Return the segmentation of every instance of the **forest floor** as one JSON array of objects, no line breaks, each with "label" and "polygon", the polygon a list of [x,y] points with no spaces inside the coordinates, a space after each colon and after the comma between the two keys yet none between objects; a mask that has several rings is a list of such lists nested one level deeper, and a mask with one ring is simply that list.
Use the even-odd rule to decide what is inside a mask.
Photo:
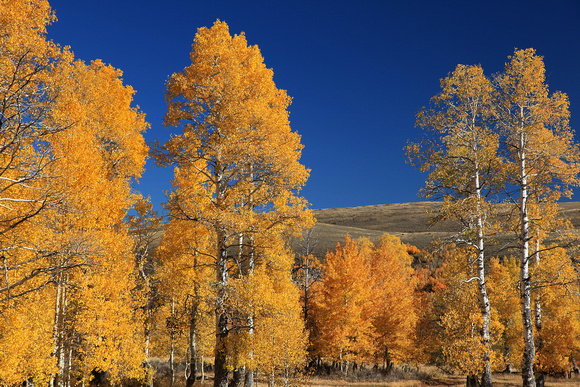
[{"label": "forest floor", "polygon": [[[386,382],[380,382],[376,381],[368,382],[353,382],[341,380],[328,380],[317,378],[313,378],[303,385],[313,387],[402,387],[435,387],[466,386],[466,376],[458,375],[446,375],[444,376],[434,377],[428,380],[409,380]],[[493,383],[494,387],[518,387],[522,385],[522,381],[519,374],[498,374],[493,376]],[[576,376],[571,379],[557,378],[547,377],[545,383],[545,387],[578,387],[580,384],[580,377]]]},{"label": "forest floor", "polygon": [[[297,386],[320,387],[441,387],[462,386],[466,386],[466,377],[463,375],[453,375],[445,374],[439,371],[434,367],[429,367],[425,371],[429,376],[425,378],[417,379],[393,380],[354,380],[353,378],[341,379],[336,376],[337,375],[326,378],[319,376],[314,376],[306,378],[300,381],[294,381],[290,385]],[[518,387],[522,385],[521,375],[515,373],[509,374],[501,373],[493,374],[493,383],[494,387]],[[576,387],[580,386],[580,375],[573,375],[570,379],[562,378],[546,377],[545,384],[546,387]],[[213,381],[209,373],[210,379],[205,380],[202,384],[199,380],[194,386],[204,386],[208,387],[213,386]],[[257,387],[267,387],[268,384],[266,380],[257,379],[254,384]],[[154,384],[160,386],[164,386],[163,382]],[[174,386],[181,386],[180,380]]]}]

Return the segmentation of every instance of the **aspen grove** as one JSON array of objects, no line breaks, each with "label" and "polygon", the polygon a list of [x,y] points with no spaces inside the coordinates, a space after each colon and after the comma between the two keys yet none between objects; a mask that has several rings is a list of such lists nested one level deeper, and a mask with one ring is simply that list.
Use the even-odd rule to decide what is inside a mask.
[{"label": "aspen grove", "polygon": [[[441,89],[416,116],[425,137],[407,144],[407,160],[427,175],[421,195],[442,202],[432,221],[451,221],[460,226],[451,240],[436,241],[421,250],[388,233],[374,239],[341,235],[333,250],[317,252],[314,213],[301,193],[311,171],[301,163],[303,145],[289,118],[290,95],[277,87],[258,46],[249,44],[244,33],[232,35],[224,20],[196,30],[187,66],[170,75],[165,85],[165,127],[176,132],[166,142],[147,145],[143,135],[149,127],[144,114],[134,103],[135,90],[123,82],[122,71],[98,59],[89,63],[75,58],[72,49],[48,40],[47,27],[57,19],[47,0],[2,0],[0,12],[0,386],[173,385],[255,386],[304,385],[310,375],[334,372],[345,378],[367,369],[382,377],[427,364],[466,376],[468,385],[493,386],[495,371],[521,372],[523,387],[543,385],[546,376],[570,373],[580,355],[580,284],[576,229],[561,214],[558,202],[580,184],[580,152],[569,123],[569,102],[566,93],[548,91],[543,60],[533,49],[515,50],[501,72],[489,78],[481,66],[459,65],[441,81]],[[173,176],[162,215],[157,213],[150,199],[133,190],[150,155],[158,165],[172,168]]]}]

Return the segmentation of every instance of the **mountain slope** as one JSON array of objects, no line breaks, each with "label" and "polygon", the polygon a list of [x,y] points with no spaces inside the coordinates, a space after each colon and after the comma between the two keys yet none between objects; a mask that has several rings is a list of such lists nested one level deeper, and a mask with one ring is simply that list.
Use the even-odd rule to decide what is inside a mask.
[{"label": "mountain slope", "polygon": [[[449,221],[438,223],[431,222],[432,214],[436,213],[440,206],[441,202],[416,202],[412,203],[385,204],[381,205],[313,210],[318,223],[314,226],[311,238],[311,243],[315,244],[314,254],[319,257],[323,257],[328,250],[335,248],[337,242],[343,242],[347,233],[354,238],[363,236],[368,237],[372,242],[376,242],[384,232],[397,236],[405,243],[424,248],[434,239],[443,239],[451,237],[460,230],[460,226],[455,222]],[[564,217],[569,219],[574,226],[580,228],[580,202],[562,202],[560,206]],[[300,253],[300,247],[295,247],[297,252]]]}]

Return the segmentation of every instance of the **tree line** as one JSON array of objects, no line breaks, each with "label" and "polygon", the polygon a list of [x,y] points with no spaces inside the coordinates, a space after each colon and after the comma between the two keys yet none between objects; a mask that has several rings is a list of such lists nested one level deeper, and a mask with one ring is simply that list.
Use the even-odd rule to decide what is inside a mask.
[{"label": "tree line", "polygon": [[[186,363],[185,385],[205,378],[206,364],[212,367],[215,386],[253,386],[256,377],[265,377],[270,385],[299,383],[303,368],[333,361],[346,375],[356,367],[382,367],[386,372],[398,364],[432,363],[468,374],[470,382],[492,385],[492,370],[521,368],[524,387],[542,383],[544,373],[564,372],[577,356],[579,332],[577,267],[572,243],[573,229],[558,215],[557,200],[578,184],[578,150],[569,126],[568,97],[563,93],[548,94],[542,59],[532,49],[515,51],[502,73],[488,79],[480,66],[460,66],[440,83],[442,90],[418,115],[418,125],[425,129],[425,138],[407,146],[409,160],[429,175],[422,194],[444,200],[435,220],[453,219],[463,227],[456,237],[422,252],[385,233],[376,245],[365,239],[347,238],[320,262],[313,255],[306,236],[306,250],[296,255],[289,243],[311,229],[315,220],[300,192],[310,173],[299,161],[303,146],[288,122],[289,95],[276,86],[258,47],[249,45],[243,33],[232,36],[225,21],[197,31],[190,56],[191,64],[167,80],[165,126],[180,131],[168,141],[147,146],[142,135],[149,126],[142,111],[133,106],[133,88],[123,84],[121,71],[97,60],[87,64],[46,37],[46,27],[56,19],[47,0],[9,0],[0,4],[0,309],[0,384],[33,384],[57,386],[84,385],[105,376],[113,384],[154,384],[153,357],[169,358],[170,384],[177,383],[176,363]],[[149,201],[132,191],[132,183],[141,176],[147,155],[175,171],[165,205],[167,220],[156,213]],[[492,244],[502,252],[496,258],[487,255]]]}]

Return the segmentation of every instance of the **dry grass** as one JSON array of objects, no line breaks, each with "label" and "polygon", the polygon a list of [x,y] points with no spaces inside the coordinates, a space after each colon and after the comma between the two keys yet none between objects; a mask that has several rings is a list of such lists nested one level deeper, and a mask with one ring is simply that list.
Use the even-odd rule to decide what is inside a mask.
[{"label": "dry grass", "polygon": [[419,202],[415,203],[404,203],[341,208],[314,210],[314,214],[317,220],[312,237],[316,241],[315,255],[323,257],[328,250],[334,249],[337,242],[343,242],[347,232],[352,238],[367,237],[374,243],[385,233],[397,236],[404,242],[422,248],[434,239],[439,238],[443,239],[451,235],[458,230],[458,226],[452,222],[447,222],[436,224],[430,224],[431,213],[435,213],[441,204],[437,202]]},{"label": "dry grass", "polygon": [[[368,381],[370,382],[359,382],[340,380],[331,380],[319,378],[312,378],[303,382],[301,385],[311,387],[442,387],[465,386],[466,381],[464,376],[448,376],[438,379],[433,379],[429,381],[409,380],[386,382]],[[513,374],[509,375],[503,374],[494,375],[493,383],[495,387],[518,387],[522,385],[521,378],[518,374]],[[571,379],[557,379],[548,377],[545,383],[545,387],[576,387],[580,386],[580,377],[576,376]],[[208,387],[213,386],[213,380],[206,380],[202,385],[200,381],[196,382],[195,386],[204,386]],[[264,381],[257,380],[254,385],[257,387],[266,387],[269,385]],[[181,386],[185,384],[176,382],[176,386]]]},{"label": "dry grass", "polygon": [[[465,376],[461,375],[442,375],[436,372],[430,380],[407,380],[387,382],[379,382],[375,381],[367,382],[361,382],[338,380],[327,380],[319,378],[313,378],[304,384],[305,386],[316,387],[378,387],[436,387],[465,386],[466,382]],[[521,375],[517,374],[506,374],[501,373],[493,375],[493,383],[495,387],[518,387],[522,385]],[[580,386],[580,376],[576,375],[569,379],[547,377],[545,383],[545,387],[576,387]]]},{"label": "dry grass", "polygon": [[[327,250],[334,249],[337,242],[343,242],[347,233],[354,238],[365,236],[375,243],[384,232],[397,236],[405,243],[424,248],[434,239],[445,239],[451,236],[461,228],[457,223],[450,221],[434,224],[430,221],[432,216],[441,206],[441,202],[417,202],[413,203],[402,203],[354,207],[313,210],[317,221],[313,231],[313,239],[317,242],[315,253],[319,258],[323,258]],[[580,228],[580,202],[562,202],[560,206],[563,216],[569,219],[575,227]],[[295,243],[294,248],[300,253],[299,247]],[[493,246],[489,247],[493,250]]]}]

